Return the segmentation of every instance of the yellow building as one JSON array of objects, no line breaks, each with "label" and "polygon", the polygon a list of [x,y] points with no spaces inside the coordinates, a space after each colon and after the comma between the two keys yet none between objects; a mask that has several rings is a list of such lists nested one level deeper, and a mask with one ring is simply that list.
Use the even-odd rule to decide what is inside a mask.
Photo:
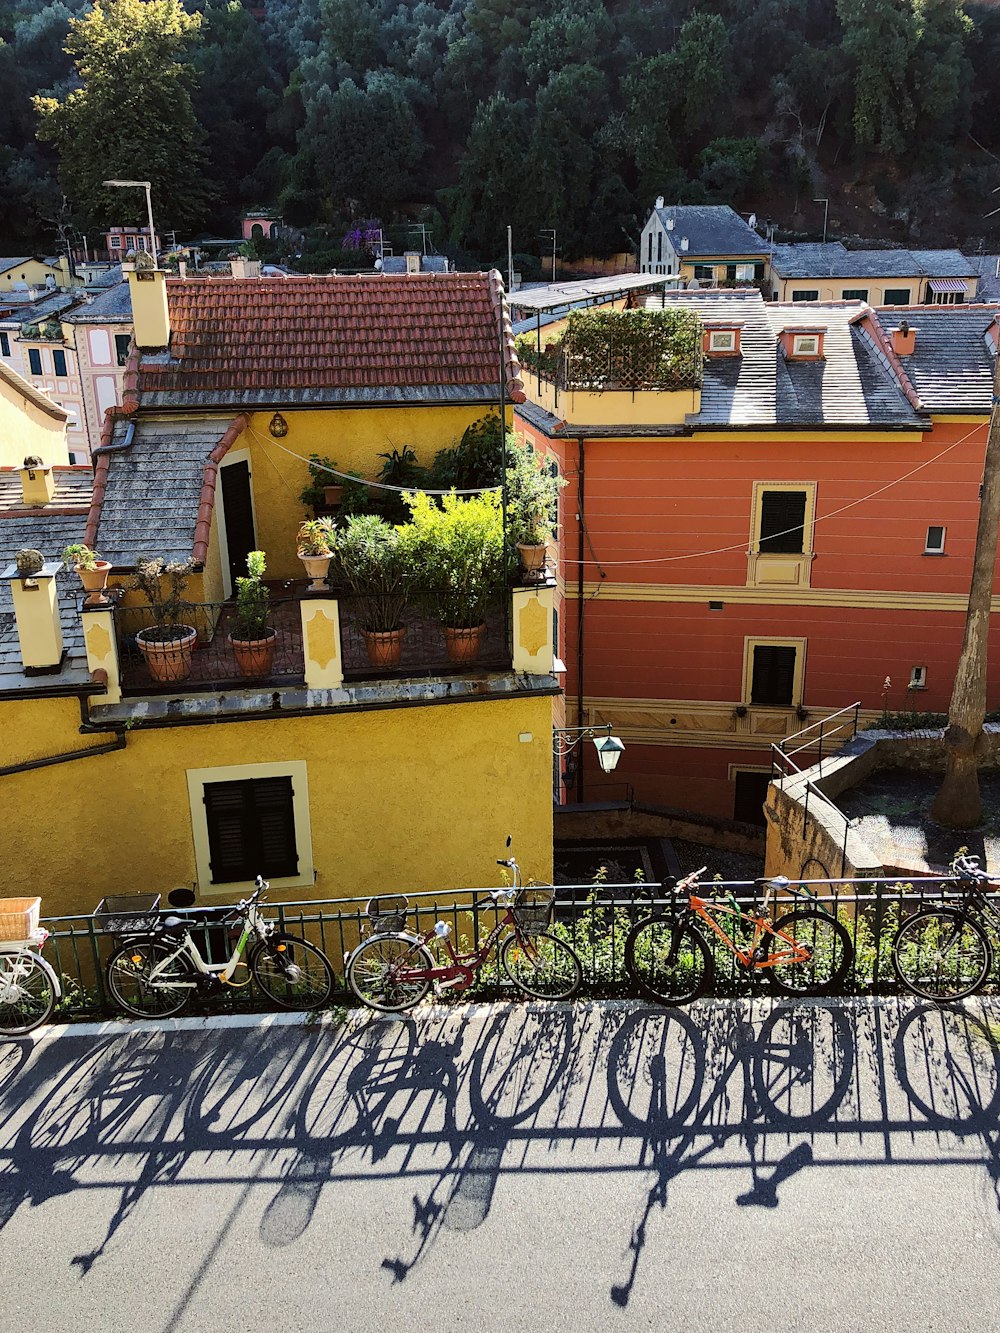
[{"label": "yellow building", "polygon": [[67,287],[74,285],[76,280],[65,256],[54,259],[46,259],[36,256],[0,257],[0,291],[23,290],[30,288]]},{"label": "yellow building", "polygon": [[[500,280],[495,273],[238,281],[227,279],[166,282],[162,273],[130,273],[137,351],[126,370],[123,409],[108,417],[89,506],[50,503],[0,520],[4,565],[21,545],[37,546],[49,561],[28,591],[10,567],[3,570],[3,597],[14,613],[0,632],[0,773],[8,808],[6,861],[10,882],[42,892],[46,913],[88,912],[104,894],[193,885],[205,904],[236,899],[259,871],[270,877],[277,898],[335,898],[391,890],[449,889],[495,882],[498,850],[511,832],[526,872],[545,879],[552,870],[552,714],[560,689],[553,668],[553,588],[545,584],[509,589],[490,613],[483,656],[471,667],[446,660],[438,626],[415,612],[399,669],[371,666],[351,601],[328,587],[308,592],[295,545],[310,452],[330,456],[342,470],[377,475],[379,453],[409,444],[424,461],[521,389]],[[142,556],[194,561],[182,614],[198,634],[187,678],[156,683],[138,649],[137,632],[151,623],[148,608],[134,592],[118,595]],[[266,550],[275,641],[273,666],[260,678],[241,676],[229,640],[232,584],[253,548]],[[112,565],[112,601],[81,609],[74,578],[53,567],[66,541],[85,537]]]},{"label": "yellow building", "polygon": [[772,300],[798,302],[855,300],[874,305],[953,305],[975,300],[979,278],[974,263],[955,249],[923,250],[849,250],[838,242],[816,243],[809,242],[775,245],[769,255],[766,282]]}]

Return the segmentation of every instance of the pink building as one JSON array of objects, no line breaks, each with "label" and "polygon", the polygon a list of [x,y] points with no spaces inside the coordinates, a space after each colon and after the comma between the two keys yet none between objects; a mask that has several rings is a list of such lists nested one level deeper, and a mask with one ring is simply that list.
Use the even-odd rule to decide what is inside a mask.
[{"label": "pink building", "polygon": [[[146,227],[113,227],[104,235],[104,244],[109,259],[113,262],[120,262],[129,251],[149,251],[150,228]],[[156,234],[156,248],[158,253],[162,253],[164,249],[162,236]]]},{"label": "pink building", "polygon": [[242,218],[242,238],[246,241],[274,238],[283,226],[283,219],[275,213],[269,210],[260,209],[248,211]]}]

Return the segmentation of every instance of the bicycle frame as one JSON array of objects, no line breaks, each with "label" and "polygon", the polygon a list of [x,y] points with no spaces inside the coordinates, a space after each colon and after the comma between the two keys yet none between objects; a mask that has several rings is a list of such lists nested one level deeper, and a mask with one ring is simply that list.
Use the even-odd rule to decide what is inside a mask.
[{"label": "bicycle frame", "polygon": [[[183,954],[190,961],[198,975],[188,980],[171,977],[169,983],[171,988],[196,988],[204,977],[215,977],[220,983],[241,986],[246,982],[233,983],[232,979],[240,963],[247,944],[254,936],[262,940],[273,930],[272,924],[263,919],[255,902],[251,900],[241,907],[243,918],[243,927],[232,953],[226,963],[216,964],[206,962],[194,941],[191,926],[185,926],[183,936],[175,949],[151,969],[147,983],[154,986],[158,978],[168,966]],[[283,945],[279,943],[276,948],[283,949]]]},{"label": "bicycle frame", "polygon": [[41,950],[49,935],[48,931],[39,931],[38,935],[43,937],[25,941],[0,941],[0,991],[27,975],[27,958],[32,955],[48,975],[58,1002],[62,997],[62,989],[59,977],[55,970],[41,954]]},{"label": "bicycle frame", "polygon": [[468,988],[506,930],[512,928],[521,944],[530,948],[530,936],[525,936],[518,926],[511,905],[507,904],[502,918],[498,920],[479,948],[459,954],[452,941],[450,927],[446,933],[439,932],[436,925],[422,937],[412,936],[413,944],[426,946],[435,940],[442,941],[451,961],[429,968],[411,968],[399,967],[398,976],[401,981],[428,980],[439,985],[461,991]]},{"label": "bicycle frame", "polygon": [[[812,956],[811,951],[775,928],[767,912],[769,895],[765,895],[763,916],[749,913],[728,904],[689,895],[688,912],[702,920],[725,943],[739,963],[747,969],[758,970],[781,965],[808,962]],[[722,913],[753,923],[754,935],[749,949],[741,949],[717,921],[712,913]],[[764,953],[760,944],[766,935],[780,939],[789,946],[787,950]]]}]

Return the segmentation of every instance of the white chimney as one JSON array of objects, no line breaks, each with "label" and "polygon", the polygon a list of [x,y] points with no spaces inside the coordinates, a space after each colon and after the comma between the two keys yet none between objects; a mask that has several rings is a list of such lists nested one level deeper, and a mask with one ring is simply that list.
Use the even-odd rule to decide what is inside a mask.
[{"label": "white chimney", "polygon": [[658,209],[662,209],[664,206],[664,198],[662,195],[656,197],[654,208]]},{"label": "white chimney", "polygon": [[675,225],[675,219],[671,217],[666,220],[666,230],[673,232]]},{"label": "white chimney", "polygon": [[684,252],[688,251],[689,247],[689,241],[687,237],[682,237],[680,240],[680,249]]}]

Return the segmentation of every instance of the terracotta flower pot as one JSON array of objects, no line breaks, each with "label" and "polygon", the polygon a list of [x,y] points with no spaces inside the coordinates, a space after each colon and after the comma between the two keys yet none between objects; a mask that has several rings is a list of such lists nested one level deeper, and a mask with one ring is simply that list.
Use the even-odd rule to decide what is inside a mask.
[{"label": "terracotta flower pot", "polygon": [[365,640],[370,663],[376,667],[387,669],[396,668],[400,664],[406,631],[405,626],[391,631],[362,631]]},{"label": "terracotta flower pot", "polygon": [[229,639],[241,675],[248,678],[265,677],[271,675],[276,643],[276,633],[274,629],[269,629],[264,637],[253,640],[241,640],[230,635]]},{"label": "terracotta flower pot", "polygon": [[319,556],[307,555],[299,552],[299,557],[305,567],[306,573],[312,580],[308,590],[313,591],[325,591],[327,587],[325,580],[327,576],[332,557],[330,554]]},{"label": "terracotta flower pot", "polygon": [[470,628],[461,628],[443,627],[446,649],[449,660],[457,664],[469,664],[477,660],[486,631],[486,622]]},{"label": "terracotta flower pot", "polygon": [[516,543],[524,574],[529,577],[537,578],[544,572],[547,550],[546,544],[536,544]]},{"label": "terracotta flower pot", "polygon": [[83,588],[88,594],[85,600],[85,605],[92,606],[106,603],[108,599],[103,595],[111,568],[110,562],[104,561],[97,561],[94,568],[89,569],[78,566],[74,567]]},{"label": "terracotta flower pot", "polygon": [[157,628],[139,631],[136,636],[136,644],[145,659],[150,675],[155,681],[164,682],[182,681],[190,675],[192,654],[197,640],[197,631],[193,626],[178,624],[166,628],[175,632],[175,638],[148,638],[144,636],[165,632]]},{"label": "terracotta flower pot", "polygon": [[340,484],[324,486],[324,502],[327,508],[337,508],[342,504],[344,487]]}]

